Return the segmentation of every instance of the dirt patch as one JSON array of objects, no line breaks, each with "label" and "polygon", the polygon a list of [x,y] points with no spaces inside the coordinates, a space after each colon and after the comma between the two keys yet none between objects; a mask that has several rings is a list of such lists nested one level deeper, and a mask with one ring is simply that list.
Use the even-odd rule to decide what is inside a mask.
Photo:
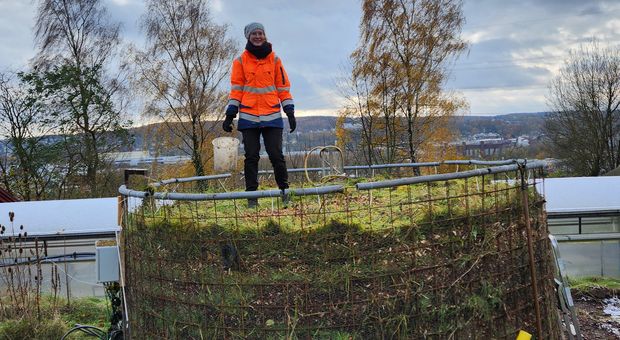
[{"label": "dirt patch", "polygon": [[617,297],[616,291],[603,288],[598,288],[585,292],[576,292],[574,299],[582,335],[584,340],[597,339],[620,339],[620,314],[620,301]]}]

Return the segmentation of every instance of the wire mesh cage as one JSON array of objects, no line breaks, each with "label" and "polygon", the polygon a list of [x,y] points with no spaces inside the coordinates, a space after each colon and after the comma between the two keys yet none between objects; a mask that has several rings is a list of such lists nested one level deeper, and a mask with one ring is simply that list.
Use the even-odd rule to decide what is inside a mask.
[{"label": "wire mesh cage", "polygon": [[[542,199],[532,187],[543,182],[543,164],[534,162],[503,165],[481,169],[372,182],[358,178],[338,185],[290,190],[291,203],[284,205],[279,190],[267,190],[250,193],[226,193],[142,192],[121,188],[124,199],[123,238],[124,268],[131,336],[135,338],[330,338],[353,339],[384,338],[406,339],[415,338],[514,338],[521,328],[542,338],[559,338],[561,330],[557,315],[548,233]],[[258,198],[259,205],[249,209],[245,203],[246,198]]]}]

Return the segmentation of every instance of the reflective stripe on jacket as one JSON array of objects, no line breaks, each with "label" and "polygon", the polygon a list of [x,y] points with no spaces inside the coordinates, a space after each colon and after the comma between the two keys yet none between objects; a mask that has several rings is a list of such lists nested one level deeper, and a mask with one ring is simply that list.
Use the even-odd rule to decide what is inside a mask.
[{"label": "reflective stripe on jacket", "polygon": [[245,49],[243,54],[233,61],[231,80],[231,88],[228,105],[239,106],[239,115],[238,130],[263,127],[276,127],[283,128],[283,122],[280,110],[282,106],[293,104],[293,100],[290,91],[290,82],[280,59],[272,51],[265,59],[258,59]]}]

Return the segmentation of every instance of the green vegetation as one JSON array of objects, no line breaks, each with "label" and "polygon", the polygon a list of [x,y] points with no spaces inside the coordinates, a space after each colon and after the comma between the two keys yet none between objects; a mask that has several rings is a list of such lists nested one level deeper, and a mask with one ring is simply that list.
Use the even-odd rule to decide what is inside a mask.
[{"label": "green vegetation", "polygon": [[[84,298],[72,299],[69,304],[60,300],[56,301],[50,296],[43,295],[40,304],[41,310],[38,318],[36,313],[26,316],[16,316],[0,321],[0,339],[4,340],[33,339],[39,339],[43,340],[54,339],[60,339],[63,335],[66,332],[76,324],[83,324],[95,326],[106,330],[109,326],[108,320],[110,312],[109,304],[105,299],[92,297]],[[70,339],[80,339],[79,333],[74,337],[70,337]],[[4,308],[10,308],[10,304],[3,304]]]},{"label": "green vegetation", "polygon": [[573,292],[577,292],[586,293],[594,289],[599,289],[620,290],[620,279],[613,278],[609,277],[604,277],[597,276],[593,277],[571,278],[569,280],[570,287]]},{"label": "green vegetation", "polygon": [[[141,297],[133,301],[132,324],[146,325],[134,334],[160,334],[165,337],[298,338],[409,338],[413,336],[447,338],[467,333],[469,329],[480,329],[479,336],[513,336],[515,331],[507,316],[507,311],[531,322],[533,306],[520,310],[508,301],[531,301],[529,289],[513,290],[514,286],[529,287],[529,279],[519,190],[506,182],[484,181],[480,178],[369,191],[358,191],[347,188],[344,193],[319,197],[295,197],[289,208],[279,209],[277,199],[261,199],[259,209],[247,209],[244,202],[178,202],[162,208],[146,201],[140,214],[130,214],[126,234],[127,273],[133,294]],[[531,217],[538,239],[547,232],[539,222],[537,198],[531,193]]]},{"label": "green vegetation", "polygon": [[[132,218],[145,219],[137,225],[156,225],[164,220],[168,224],[191,220],[192,227],[208,228],[215,224],[224,229],[242,232],[246,229],[256,231],[271,223],[277,224],[280,231],[287,232],[316,230],[335,220],[351,225],[357,225],[363,230],[381,230],[399,228],[462,216],[498,211],[514,204],[520,205],[515,184],[501,180],[493,181],[493,175],[479,178],[441,182],[412,186],[401,186],[396,188],[359,191],[354,188],[355,180],[347,180],[344,184],[346,192],[339,194],[330,194],[322,196],[308,196],[292,197],[292,202],[288,208],[282,208],[278,197],[260,199],[258,208],[248,209],[245,200],[187,202],[179,201],[173,205],[162,208],[148,201],[144,202],[145,212],[140,216],[129,216]],[[537,199],[532,191],[530,195],[532,200]]]}]

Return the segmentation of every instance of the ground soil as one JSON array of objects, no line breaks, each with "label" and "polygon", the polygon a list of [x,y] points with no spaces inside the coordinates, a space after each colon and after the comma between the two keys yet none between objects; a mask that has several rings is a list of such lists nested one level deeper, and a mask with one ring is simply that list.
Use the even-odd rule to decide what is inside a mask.
[{"label": "ground soil", "polygon": [[579,320],[579,325],[581,329],[582,336],[584,340],[602,339],[620,339],[620,318],[614,318],[604,313],[605,304],[604,300],[618,295],[618,291],[611,290],[604,288],[597,288],[584,293],[577,292],[573,293],[576,310]]}]

